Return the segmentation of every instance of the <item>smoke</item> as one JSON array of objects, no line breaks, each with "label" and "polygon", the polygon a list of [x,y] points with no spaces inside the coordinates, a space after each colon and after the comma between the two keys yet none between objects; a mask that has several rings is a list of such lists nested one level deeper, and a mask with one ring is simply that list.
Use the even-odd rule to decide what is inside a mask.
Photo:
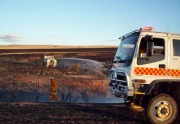
[{"label": "smoke", "polygon": [[20,40],[21,38],[21,37],[15,34],[0,34],[0,40],[8,42],[15,42]]}]

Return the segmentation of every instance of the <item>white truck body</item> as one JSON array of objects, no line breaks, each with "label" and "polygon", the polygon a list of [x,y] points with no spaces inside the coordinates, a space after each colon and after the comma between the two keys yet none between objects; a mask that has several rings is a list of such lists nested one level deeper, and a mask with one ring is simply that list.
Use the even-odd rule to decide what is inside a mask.
[{"label": "white truck body", "polygon": [[[145,30],[141,29],[132,32],[128,34],[121,37],[121,42],[118,48],[114,59],[113,64],[111,71],[110,81],[110,86],[112,93],[118,97],[124,97],[125,102],[129,102],[140,106],[145,108],[148,100],[151,101],[152,97],[153,98],[159,94],[164,93],[172,96],[175,100],[178,106],[180,106],[180,47],[180,34],[176,34],[160,32],[156,32],[151,30]],[[157,120],[163,120],[156,123],[167,122],[158,117],[157,116]],[[157,122],[152,121],[151,122],[155,123]]]}]

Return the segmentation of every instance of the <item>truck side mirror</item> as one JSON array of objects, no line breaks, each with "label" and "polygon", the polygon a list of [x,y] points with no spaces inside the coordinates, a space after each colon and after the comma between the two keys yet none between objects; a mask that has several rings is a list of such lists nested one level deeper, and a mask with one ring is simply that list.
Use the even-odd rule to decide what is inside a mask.
[{"label": "truck side mirror", "polygon": [[153,56],[154,50],[154,42],[148,42],[148,46],[147,55],[149,56]]},{"label": "truck side mirror", "polygon": [[145,37],[145,40],[150,42],[151,41],[153,40],[153,36],[152,35],[148,35],[148,33]]},{"label": "truck side mirror", "polygon": [[146,49],[147,57],[150,56],[152,56],[154,51],[154,47],[153,36],[151,35],[147,35],[146,34],[145,39],[147,42],[147,48]]}]

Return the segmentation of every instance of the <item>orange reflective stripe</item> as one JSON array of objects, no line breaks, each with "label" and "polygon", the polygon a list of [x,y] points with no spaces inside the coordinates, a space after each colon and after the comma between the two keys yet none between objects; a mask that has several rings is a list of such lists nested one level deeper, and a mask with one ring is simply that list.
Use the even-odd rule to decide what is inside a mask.
[{"label": "orange reflective stripe", "polygon": [[134,69],[134,73],[137,75],[141,74],[142,75],[166,75],[166,69],[152,68],[142,68],[144,67],[140,68],[142,67],[137,67]]},{"label": "orange reflective stripe", "polygon": [[50,93],[53,94],[57,94],[57,88],[51,87]]},{"label": "orange reflective stripe", "polygon": [[171,70],[171,76],[173,76],[180,77],[180,70]]},{"label": "orange reflective stripe", "polygon": [[134,70],[134,74],[137,75],[147,75],[162,76],[171,76],[180,77],[180,70],[170,69],[155,68],[151,68],[139,67],[135,67]]},{"label": "orange reflective stripe", "polygon": [[53,95],[57,95],[57,93],[50,93]]}]

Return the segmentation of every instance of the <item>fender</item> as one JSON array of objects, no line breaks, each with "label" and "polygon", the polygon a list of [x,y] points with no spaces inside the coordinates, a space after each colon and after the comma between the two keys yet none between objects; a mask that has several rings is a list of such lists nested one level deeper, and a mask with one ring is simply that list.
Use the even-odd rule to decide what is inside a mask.
[{"label": "fender", "polygon": [[145,93],[145,95],[150,95],[151,93],[151,92],[155,86],[155,85],[159,83],[164,83],[162,82],[171,84],[174,83],[178,83],[179,82],[180,84],[180,80],[173,80],[175,79],[171,80],[164,79],[162,80],[155,80],[151,82],[147,89]]}]

